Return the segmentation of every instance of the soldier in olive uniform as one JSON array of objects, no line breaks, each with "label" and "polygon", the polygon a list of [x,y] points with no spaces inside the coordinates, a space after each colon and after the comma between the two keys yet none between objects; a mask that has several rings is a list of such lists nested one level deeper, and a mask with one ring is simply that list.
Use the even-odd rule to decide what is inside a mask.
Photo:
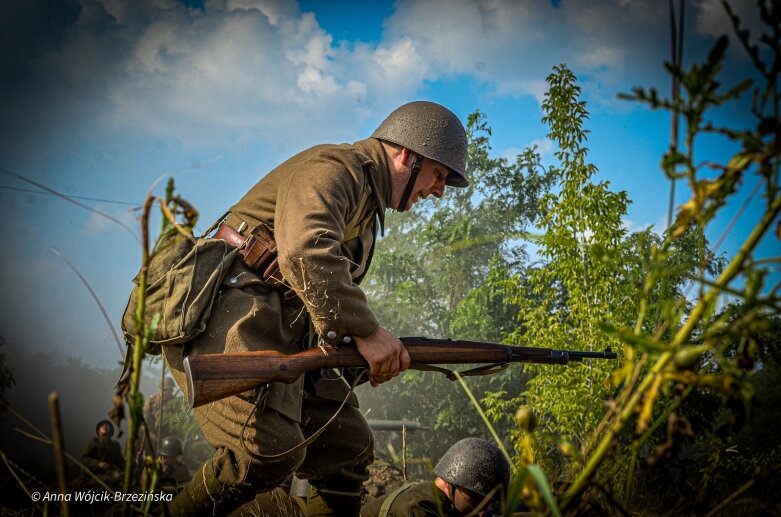
[{"label": "soldier in olive uniform", "polygon": [[[272,229],[278,271],[269,278],[260,267],[240,257],[234,262],[213,305],[206,330],[184,346],[164,345],[163,354],[179,387],[188,395],[183,365],[183,355],[272,350],[291,354],[321,343],[355,346],[369,365],[368,381],[374,386],[391,379],[409,366],[409,356],[398,337],[380,325],[359,285],[369,265],[377,231],[382,229],[385,209],[408,210],[414,203],[431,195],[441,198],[446,186],[463,187],[469,184],[464,176],[468,143],[463,125],[451,111],[433,102],[414,102],[401,106],[384,120],[370,138],[349,144],[315,146],[294,156],[263,177],[233,208],[215,235],[249,253],[248,237],[262,224]],[[312,485],[307,504],[308,515],[359,515],[362,485],[373,457],[373,438],[354,396],[325,431],[306,447],[299,445],[332,418],[349,391],[344,379],[329,380],[310,373],[291,384],[271,383],[266,390],[240,394],[194,409],[206,439],[217,451],[169,506],[171,513],[183,515],[223,514],[283,482],[293,472]]]},{"label": "soldier in olive uniform", "polygon": [[361,511],[361,517],[425,517],[432,516],[461,517],[468,515],[483,516],[487,514],[488,508],[508,491],[510,478],[510,469],[509,464],[497,446],[492,442],[478,438],[466,438],[453,445],[438,462],[434,470],[437,477],[433,482],[424,482],[405,485],[384,497],[368,502]]},{"label": "soldier in olive uniform", "polygon": [[[125,463],[120,444],[113,437],[115,430],[113,424],[107,420],[101,420],[96,426],[96,436],[91,438],[84,446],[81,458],[81,462],[105,482],[110,485],[121,479],[121,474],[124,470]],[[79,480],[77,485],[90,485],[93,479],[84,473]]]},{"label": "soldier in olive uniform", "polygon": [[161,486],[168,489],[173,488],[175,492],[177,488],[190,481],[191,474],[188,468],[177,459],[182,455],[182,445],[180,440],[173,436],[168,436],[162,440],[158,456],[158,462],[160,469]]}]

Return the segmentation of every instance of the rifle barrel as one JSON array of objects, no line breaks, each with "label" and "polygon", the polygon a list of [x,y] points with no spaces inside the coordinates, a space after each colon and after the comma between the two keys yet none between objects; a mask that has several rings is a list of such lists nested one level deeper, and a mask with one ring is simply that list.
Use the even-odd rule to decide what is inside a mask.
[{"label": "rifle barrel", "polygon": [[584,359],[617,359],[617,354],[608,347],[605,351],[600,352],[592,351],[568,351],[569,361],[581,361]]}]

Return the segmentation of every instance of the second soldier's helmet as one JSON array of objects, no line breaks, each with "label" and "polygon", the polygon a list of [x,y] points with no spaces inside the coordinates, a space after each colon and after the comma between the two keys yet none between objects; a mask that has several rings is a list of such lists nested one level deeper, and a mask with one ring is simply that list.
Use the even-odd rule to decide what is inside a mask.
[{"label": "second soldier's helmet", "polygon": [[181,441],[177,438],[173,436],[168,436],[163,439],[160,446],[159,454],[166,456],[177,456],[181,455],[183,451]]},{"label": "second soldier's helmet", "polygon": [[463,124],[452,111],[437,103],[426,101],[415,101],[403,105],[396,109],[380,124],[371,137],[400,145],[418,154],[441,163],[450,169],[446,182],[447,186],[466,187],[469,183],[465,176],[467,153],[467,136]]},{"label": "second soldier's helmet", "polygon": [[102,425],[106,424],[108,425],[110,429],[109,436],[113,438],[115,430],[114,426],[111,421],[105,419],[98,422],[95,429],[96,435],[97,435],[101,434],[99,432]]},{"label": "second soldier's helmet", "polygon": [[[509,486],[510,474],[510,467],[508,462],[497,446],[492,442],[479,438],[471,437],[463,439],[451,446],[436,465],[434,471],[437,476],[458,487],[466,489],[482,497],[486,497],[493,489],[500,485],[506,491]],[[494,492],[494,496],[499,496],[498,492]]]}]

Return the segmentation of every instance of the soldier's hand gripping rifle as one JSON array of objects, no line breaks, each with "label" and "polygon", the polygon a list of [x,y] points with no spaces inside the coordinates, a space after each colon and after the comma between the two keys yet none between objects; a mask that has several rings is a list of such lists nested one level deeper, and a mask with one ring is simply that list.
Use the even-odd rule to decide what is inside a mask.
[{"label": "soldier's hand gripping rifle", "polygon": [[[291,383],[310,370],[369,366],[353,345],[343,345],[338,347],[314,348],[294,354],[285,354],[275,351],[264,351],[223,354],[193,355],[185,358],[184,366],[187,376],[190,407],[197,407],[230,396],[254,389],[270,382]],[[443,364],[491,363],[464,373],[492,373],[512,362],[567,365],[571,360],[579,362],[585,359],[614,359],[618,356],[608,348],[602,352],[557,350],[542,348],[514,346],[470,341],[416,337],[401,338],[410,356],[412,369],[440,371],[454,379],[452,372],[432,365]]]}]

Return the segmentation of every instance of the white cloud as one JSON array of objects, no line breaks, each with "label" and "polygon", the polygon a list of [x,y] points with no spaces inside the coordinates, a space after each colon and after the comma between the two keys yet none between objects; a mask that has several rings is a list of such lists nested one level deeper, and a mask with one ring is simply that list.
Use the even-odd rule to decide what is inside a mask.
[{"label": "white cloud", "polygon": [[[540,103],[547,89],[545,79],[555,64],[567,63],[578,76],[590,102],[615,103],[615,94],[637,84],[665,84],[660,64],[668,55],[666,3],[653,1],[597,0],[589,2],[561,2],[558,7],[536,0],[400,0],[385,24],[381,41],[335,44],[332,36],[320,26],[314,13],[302,13],[294,2],[281,0],[206,0],[204,9],[191,9],[174,0],[121,1],[117,0],[83,1],[79,18],[65,39],[36,64],[50,92],[49,101],[39,103],[42,120],[53,110],[100,117],[93,122],[160,138],[173,138],[191,147],[207,142],[225,146],[246,142],[295,140],[298,147],[315,141],[350,139],[368,122],[377,121],[402,102],[414,99],[428,82],[447,77],[467,77],[485,86],[486,95],[532,96]],[[705,0],[695,4],[698,33],[710,39],[724,23],[712,1]],[[749,0],[740,0],[738,9],[741,13]]]},{"label": "white cloud", "polygon": [[158,138],[173,138],[187,146],[207,144],[230,145],[262,141],[296,141],[293,147],[323,139],[346,140],[353,136],[369,117],[380,119],[388,106],[394,106],[420,86],[427,69],[410,41],[349,48],[333,46],[333,37],[321,28],[312,13],[300,13],[295,3],[280,1],[220,0],[207,1],[204,10],[189,9],[179,3],[160,0],[129,3],[107,0],[103,2],[85,2],[69,38],[45,55],[37,66],[49,99],[38,102],[41,120],[54,111],[74,113],[94,126],[104,125]]},{"label": "white cloud", "polygon": [[322,72],[312,67],[307,67],[298,77],[297,83],[299,88],[305,93],[312,93],[321,96],[328,96],[338,92],[340,87],[336,82],[333,76],[323,74]]},{"label": "white cloud", "polygon": [[306,34],[310,35],[303,49],[293,49],[288,52],[288,58],[295,64],[302,64],[319,69],[327,69],[329,66],[329,60],[333,55],[331,44],[332,45],[333,38],[320,29],[313,14],[314,13],[305,13],[299,23],[298,34]]},{"label": "white cloud", "polygon": [[349,94],[358,102],[362,102],[366,99],[367,93],[367,85],[362,82],[354,80],[350,80],[347,84],[347,90]]},{"label": "white cloud", "polygon": [[378,76],[390,84],[397,84],[412,83],[416,85],[426,76],[428,71],[427,67],[411,39],[406,38],[389,46],[380,46],[373,54],[373,60],[377,68]]},{"label": "white cloud", "polygon": [[499,156],[506,159],[511,163],[515,162],[517,156],[523,153],[526,148],[531,148],[536,146],[536,151],[545,162],[546,157],[551,158],[554,147],[552,141],[546,138],[533,139],[525,148],[515,147],[516,146],[509,147],[500,152]]},{"label": "white cloud", "polygon": [[206,0],[205,7],[207,12],[215,10],[224,10],[230,12],[255,10],[263,14],[268,20],[270,24],[275,26],[279,24],[281,20],[285,20],[296,16],[298,11],[294,2],[283,0]]},{"label": "white cloud", "polygon": [[[472,75],[495,86],[497,92],[504,94],[533,95],[539,100],[546,87],[543,80],[555,65],[566,63],[580,76],[589,77],[593,80],[585,85],[587,89],[606,85],[615,85],[621,81],[643,82],[643,72],[658,75],[666,50],[666,2],[626,2],[618,0],[606,0],[586,2],[561,2],[557,9],[550,2],[499,0],[489,2],[438,0],[402,0],[397,5],[396,13],[386,22],[388,38],[410,37],[422,59],[429,64],[436,75],[461,74]],[[625,73],[631,64],[632,76]]]},{"label": "white cloud", "polygon": [[[652,223],[638,223],[629,218],[624,216],[621,221],[623,226],[628,232],[633,233],[642,231],[653,225]],[[659,226],[654,226],[654,230],[658,231]]]},{"label": "white cloud", "polygon": [[595,48],[592,48],[576,57],[576,62],[588,69],[596,70],[613,67],[621,66],[624,62],[627,50],[612,46],[599,46]]},{"label": "white cloud", "polygon": [[[717,37],[723,34],[731,34],[733,30],[731,22],[720,0],[701,0],[695,3],[695,28],[701,34]],[[762,27],[756,0],[730,0],[730,6],[732,10],[741,20],[741,27],[749,30],[754,37],[761,32]]]},{"label": "white cloud", "polygon": [[530,146],[537,146],[537,149],[541,156],[545,157],[551,155],[554,149],[553,142],[549,139],[546,138],[542,139],[535,139],[531,142]]}]

